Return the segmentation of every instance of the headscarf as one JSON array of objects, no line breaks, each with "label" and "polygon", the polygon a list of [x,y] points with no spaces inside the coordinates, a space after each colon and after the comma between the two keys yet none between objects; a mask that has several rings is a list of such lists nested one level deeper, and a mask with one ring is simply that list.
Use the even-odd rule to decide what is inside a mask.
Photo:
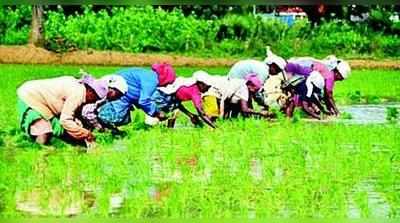
[{"label": "headscarf", "polygon": [[213,77],[206,72],[201,70],[193,73],[193,77],[196,81],[201,82],[202,82],[207,85],[212,86],[216,85],[215,84],[215,81]]},{"label": "headscarf", "polygon": [[350,66],[346,61],[340,60],[338,63],[337,67],[336,67],[339,72],[343,78],[343,79],[347,79],[350,74],[351,70]]},{"label": "headscarf", "polygon": [[105,81],[108,83],[108,87],[110,88],[114,88],[121,92],[123,94],[125,94],[128,90],[128,86],[126,81],[122,76],[118,75],[108,75],[104,76],[100,79]]},{"label": "headscarf", "polygon": [[159,87],[158,89],[167,94],[172,94],[176,92],[179,88],[184,86],[188,87],[195,84],[199,81],[205,83],[205,84],[210,86],[214,86],[217,84],[214,77],[210,75],[206,72],[201,70],[193,73],[192,77],[187,78],[183,77],[178,77],[173,83],[168,85],[164,87]]},{"label": "headscarf", "polygon": [[337,66],[339,62],[339,59],[334,55],[329,55],[323,59],[322,62],[323,63],[327,66],[330,71],[334,70]]},{"label": "headscarf", "polygon": [[176,93],[176,92],[179,88],[184,86],[187,87],[188,87],[195,84],[196,82],[197,81],[193,78],[178,77],[172,84],[169,84],[163,87],[158,87],[159,90],[168,95]]},{"label": "headscarf", "polygon": [[100,99],[102,99],[106,97],[108,92],[108,84],[106,81],[102,80],[97,80],[92,76],[88,74],[84,74],[80,80],[79,82],[87,85],[94,90],[97,95]]},{"label": "headscarf", "polygon": [[162,87],[172,83],[174,82],[176,78],[176,74],[174,70],[170,64],[166,63],[157,63],[152,65],[152,70],[158,74],[158,78],[159,82],[158,86]]},{"label": "headscarf", "polygon": [[258,90],[262,87],[263,83],[262,82],[258,77],[257,74],[253,73],[249,73],[251,74],[246,75],[245,80],[252,83],[257,89]]},{"label": "headscarf", "polygon": [[267,50],[266,57],[264,61],[266,64],[270,65],[274,63],[283,71],[287,63],[286,60],[279,56],[278,56],[271,51],[269,46],[268,45]]}]

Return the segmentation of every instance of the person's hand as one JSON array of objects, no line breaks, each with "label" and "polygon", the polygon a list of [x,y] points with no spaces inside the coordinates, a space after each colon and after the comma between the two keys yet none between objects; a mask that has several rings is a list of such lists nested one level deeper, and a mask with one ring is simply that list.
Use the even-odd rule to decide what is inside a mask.
[{"label": "person's hand", "polygon": [[96,143],[94,142],[90,142],[86,140],[85,139],[86,149],[86,153],[95,153],[96,149]]},{"label": "person's hand", "polygon": [[161,121],[163,121],[167,119],[168,118],[166,114],[164,112],[160,111],[157,113],[156,112],[156,117]]},{"label": "person's hand", "polygon": [[330,116],[334,114],[330,111],[328,111],[324,109],[323,108],[322,113],[326,114],[324,115],[329,115]]},{"label": "person's hand", "polygon": [[330,115],[335,116],[336,115],[336,111],[332,108],[331,107],[328,111]]},{"label": "person's hand", "polygon": [[86,142],[93,143],[95,141],[95,137],[92,132],[89,132],[88,135],[85,140]]},{"label": "person's hand", "polygon": [[266,110],[263,110],[258,113],[260,113],[262,117],[267,118],[272,118],[276,115],[274,113]]},{"label": "person's hand", "polygon": [[195,125],[199,125],[201,122],[198,116],[194,115],[190,117],[191,122]]}]

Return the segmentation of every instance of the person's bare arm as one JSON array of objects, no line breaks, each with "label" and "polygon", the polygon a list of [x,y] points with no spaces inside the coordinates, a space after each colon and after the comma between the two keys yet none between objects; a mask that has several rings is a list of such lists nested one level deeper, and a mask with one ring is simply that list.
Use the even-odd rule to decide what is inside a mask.
[{"label": "person's bare arm", "polygon": [[90,130],[83,128],[83,126],[75,120],[75,112],[79,106],[81,106],[84,102],[82,93],[79,91],[77,91],[73,94],[69,95],[65,100],[60,116],[60,122],[62,126],[70,136],[77,140],[83,140],[94,141],[94,136]]},{"label": "person's bare arm", "polygon": [[293,115],[295,105],[292,99],[291,101],[287,103],[286,108],[285,106],[284,111],[287,117],[291,118]]},{"label": "person's bare arm", "polygon": [[192,116],[196,116],[196,115],[192,113],[188,110],[181,104],[179,104],[178,109],[183,112],[183,113],[191,118]]},{"label": "person's bare arm", "polygon": [[333,92],[331,91],[325,91],[324,100],[327,106],[328,110],[331,114],[338,115],[339,113],[339,112],[336,106],[333,96]]},{"label": "person's bare arm", "polygon": [[245,100],[240,100],[240,104],[241,112],[245,114],[246,116],[251,115],[256,113],[250,108],[249,107],[249,102]]},{"label": "person's bare arm", "polygon": [[181,111],[190,118],[191,122],[195,125],[197,125],[201,124],[199,117],[195,114],[192,113],[188,110],[181,104],[179,104],[178,109]]},{"label": "person's bare arm", "polygon": [[216,128],[215,124],[211,121],[211,120],[205,113],[202,109],[196,108],[197,111],[200,118],[208,125],[213,128]]},{"label": "person's bare arm", "polygon": [[309,103],[305,101],[302,101],[302,107],[307,114],[314,118],[319,120],[321,119],[319,115],[315,113],[313,109],[311,107]]},{"label": "person's bare arm", "polygon": [[248,101],[244,100],[240,100],[241,111],[244,115],[245,116],[253,116],[264,117],[268,117],[267,113],[264,113],[258,112],[250,108],[249,109],[248,103],[249,105]]},{"label": "person's bare arm", "polygon": [[327,111],[323,105],[322,107],[321,101],[314,97],[312,103],[317,106],[319,110],[325,114],[330,115],[330,112]]},{"label": "person's bare arm", "polygon": [[219,107],[220,114],[220,118],[224,118],[225,112],[225,102],[226,98],[224,96],[222,99],[221,97],[220,104],[220,109]]}]

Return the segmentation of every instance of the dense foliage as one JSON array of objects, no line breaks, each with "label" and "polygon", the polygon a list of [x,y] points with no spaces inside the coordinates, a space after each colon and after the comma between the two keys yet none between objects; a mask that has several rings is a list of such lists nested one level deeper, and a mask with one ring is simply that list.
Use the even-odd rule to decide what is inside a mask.
[{"label": "dense foliage", "polygon": [[[91,7],[85,7],[83,12],[66,16],[62,9],[46,11],[45,26],[46,48],[59,52],[77,49],[113,50],[129,52],[167,52],[221,56],[263,56],[266,45],[271,45],[275,51],[284,56],[305,55],[321,56],[333,53],[339,55],[349,57],[369,56],[382,57],[400,57],[400,38],[398,38],[399,22],[395,23],[388,19],[389,12],[380,10],[372,10],[368,22],[355,24],[340,20],[325,22],[318,26],[314,27],[306,20],[300,20],[290,27],[286,24],[276,19],[268,19],[251,15],[228,14],[224,17],[207,20],[194,15],[185,16],[179,8],[167,11],[148,6],[146,7],[114,7],[102,10],[95,10]],[[24,44],[28,41],[30,18],[30,6],[22,6],[15,9],[3,8],[0,12],[0,44]]]},{"label": "dense foliage", "polygon": [[29,35],[30,30],[31,16],[31,6],[23,6],[21,7],[16,7],[15,9],[7,8],[0,8],[0,44],[23,44],[27,43]]}]

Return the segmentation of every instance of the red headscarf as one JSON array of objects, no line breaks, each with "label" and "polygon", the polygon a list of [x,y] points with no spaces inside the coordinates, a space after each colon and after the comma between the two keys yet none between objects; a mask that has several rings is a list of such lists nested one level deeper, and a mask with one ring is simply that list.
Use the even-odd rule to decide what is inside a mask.
[{"label": "red headscarf", "polygon": [[174,70],[170,64],[166,63],[157,63],[152,65],[152,70],[158,74],[158,78],[159,82],[158,86],[165,86],[174,82],[176,78],[176,74]]}]

